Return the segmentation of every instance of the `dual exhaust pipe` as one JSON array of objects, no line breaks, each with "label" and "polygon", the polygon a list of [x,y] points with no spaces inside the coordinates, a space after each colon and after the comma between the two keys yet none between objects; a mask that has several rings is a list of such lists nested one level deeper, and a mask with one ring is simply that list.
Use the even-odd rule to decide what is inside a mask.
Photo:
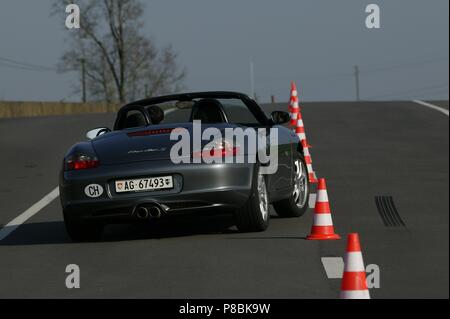
[{"label": "dual exhaust pipe", "polygon": [[162,209],[158,206],[156,205],[153,205],[149,206],[140,206],[136,208],[136,217],[140,220],[152,219],[156,219],[161,217],[163,213]]}]

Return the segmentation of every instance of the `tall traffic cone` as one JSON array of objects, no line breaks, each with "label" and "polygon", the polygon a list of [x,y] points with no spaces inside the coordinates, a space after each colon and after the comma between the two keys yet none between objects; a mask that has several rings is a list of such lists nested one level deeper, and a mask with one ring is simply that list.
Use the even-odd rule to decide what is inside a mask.
[{"label": "tall traffic cone", "polygon": [[298,95],[297,94],[297,90],[293,81],[291,81],[290,97],[289,101],[289,105],[288,110],[289,108],[289,112],[291,115],[292,118],[292,107],[294,100],[294,96]]},{"label": "tall traffic cone", "polygon": [[317,192],[316,202],[314,212],[314,221],[312,226],[311,233],[306,239],[311,240],[335,240],[340,239],[340,236],[334,233],[334,228],[332,220],[330,206],[329,204],[326,186],[326,182],[324,178],[320,178],[319,181]]},{"label": "tall traffic cone", "polygon": [[366,274],[360,245],[359,236],[357,233],[348,234],[346,254],[344,264],[344,272],[341,287],[340,299],[370,299],[370,296],[366,280]]},{"label": "tall traffic cone", "polygon": [[298,136],[301,142],[306,141],[306,145],[307,145],[309,149],[312,146],[307,143],[307,142],[305,130],[302,115],[300,109],[297,116],[297,122],[295,130],[296,135]]},{"label": "tall traffic cone", "polygon": [[305,139],[301,141],[303,149],[303,153],[305,161],[307,168],[309,182],[314,184],[318,183],[318,181],[315,173],[313,169],[312,163],[312,159],[311,155],[309,151],[309,147],[310,147],[306,139]]},{"label": "tall traffic cone", "polygon": [[291,122],[289,123],[293,126],[296,126],[297,122],[298,114],[300,109],[299,107],[298,96],[298,92],[296,86],[294,82],[292,82],[291,85],[291,100],[290,104],[291,110]]}]

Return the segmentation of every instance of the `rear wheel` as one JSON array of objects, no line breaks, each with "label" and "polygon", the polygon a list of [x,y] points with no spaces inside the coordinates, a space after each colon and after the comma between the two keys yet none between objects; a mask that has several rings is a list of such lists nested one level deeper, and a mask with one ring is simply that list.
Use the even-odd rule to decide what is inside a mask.
[{"label": "rear wheel", "polygon": [[240,231],[257,232],[266,230],[269,224],[270,219],[269,210],[269,198],[267,184],[265,175],[261,173],[260,166],[258,165],[255,170],[251,195],[247,202],[236,214],[236,220],[237,226]]},{"label": "rear wheel", "polygon": [[310,193],[310,187],[307,169],[304,157],[299,153],[294,162],[294,168],[293,172],[294,178],[294,189],[290,197],[281,201],[273,203],[276,213],[281,217],[300,217],[307,211],[308,207],[308,201]]},{"label": "rear wheel", "polygon": [[94,241],[100,239],[103,231],[103,226],[97,223],[89,222],[84,222],[78,221],[72,218],[68,217],[66,213],[64,213],[64,221],[67,232],[69,236],[73,241],[78,242]]}]

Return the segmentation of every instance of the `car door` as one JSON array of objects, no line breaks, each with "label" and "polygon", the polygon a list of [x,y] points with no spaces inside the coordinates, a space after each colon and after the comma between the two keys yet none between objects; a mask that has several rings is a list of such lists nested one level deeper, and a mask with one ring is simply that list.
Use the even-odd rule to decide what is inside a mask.
[{"label": "car door", "polygon": [[275,145],[271,145],[271,149],[277,148],[277,158],[278,164],[277,171],[270,176],[270,189],[275,191],[281,189],[290,187],[292,185],[293,151],[292,137],[296,137],[294,133],[287,129],[282,126],[276,125],[271,128],[270,134],[275,134],[275,129],[277,136],[277,141]]}]

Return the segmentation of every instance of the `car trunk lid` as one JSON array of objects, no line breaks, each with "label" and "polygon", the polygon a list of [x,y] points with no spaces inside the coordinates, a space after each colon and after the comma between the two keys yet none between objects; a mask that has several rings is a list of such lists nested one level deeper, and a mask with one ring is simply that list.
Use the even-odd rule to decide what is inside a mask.
[{"label": "car trunk lid", "polygon": [[[101,164],[102,165],[111,165],[135,162],[161,160],[166,160],[170,159],[170,154],[172,146],[179,142],[179,139],[171,141],[170,136],[173,130],[185,129],[189,132],[191,137],[193,136],[192,132],[193,130],[192,123],[183,123],[185,124],[159,125],[154,125],[146,127],[116,131],[106,134],[92,140],[93,146]],[[218,129],[223,129],[222,125],[219,125]],[[202,131],[208,127],[202,126]],[[208,143],[205,141],[200,144]]]}]

